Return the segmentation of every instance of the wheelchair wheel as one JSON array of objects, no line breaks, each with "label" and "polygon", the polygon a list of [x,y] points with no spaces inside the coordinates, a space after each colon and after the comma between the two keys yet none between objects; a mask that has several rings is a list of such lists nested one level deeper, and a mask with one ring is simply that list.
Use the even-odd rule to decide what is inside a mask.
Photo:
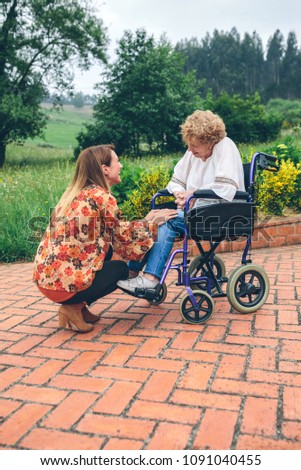
[{"label": "wheelchair wheel", "polygon": [[241,313],[251,313],[259,309],[265,303],[269,293],[269,280],[265,271],[259,266],[252,264],[247,264],[237,268],[231,273],[227,285],[227,296],[230,303],[234,309]]},{"label": "wheelchair wheel", "polygon": [[[207,269],[206,271],[206,266],[202,265],[203,259],[203,255],[197,255],[191,262],[188,268],[188,272],[191,277],[195,277],[202,276],[206,275]],[[217,278],[226,277],[226,268],[224,263],[222,259],[217,255],[215,255],[213,263],[213,272]],[[198,283],[194,283],[191,287],[193,290],[196,289],[206,290],[206,282],[200,282]],[[212,294],[218,289],[214,288],[213,287]]]},{"label": "wheelchair wheel", "polygon": [[[202,266],[203,256],[201,255],[197,255],[191,262],[188,268],[188,273],[189,271],[190,276],[195,277],[199,274],[199,275],[203,275],[204,271],[205,268],[206,270],[206,266]],[[214,258],[213,264],[213,268],[214,274],[218,277],[225,277],[226,273],[226,270],[225,265],[222,259],[217,255],[215,255]],[[202,268],[202,272],[199,272],[201,268]]]},{"label": "wheelchair wheel", "polygon": [[167,293],[167,288],[165,283],[163,283],[161,288],[159,292],[153,300],[149,300],[149,303],[152,305],[158,305],[162,303],[166,299]]},{"label": "wheelchair wheel", "polygon": [[213,313],[214,309],[214,302],[211,296],[206,292],[202,290],[192,291],[197,304],[197,308],[194,307],[188,294],[183,297],[180,304],[180,311],[183,319],[192,324],[201,324],[206,322],[210,318]]}]

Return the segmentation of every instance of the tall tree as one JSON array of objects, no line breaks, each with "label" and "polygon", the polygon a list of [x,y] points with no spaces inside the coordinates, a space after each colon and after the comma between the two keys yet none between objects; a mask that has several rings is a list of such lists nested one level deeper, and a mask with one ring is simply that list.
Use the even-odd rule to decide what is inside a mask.
[{"label": "tall tree", "polygon": [[292,99],[301,98],[301,89],[300,85],[301,79],[301,53],[298,48],[298,44],[295,32],[290,32],[287,39],[285,51],[283,59],[281,63],[280,74],[280,97],[287,99]]},{"label": "tall tree", "polygon": [[240,37],[236,29],[232,28],[231,32],[226,32],[214,30],[212,37],[208,32],[200,42],[195,38],[182,41],[176,45],[176,50],[181,51],[187,59],[186,66],[186,70],[190,70],[195,69],[198,78],[204,80],[204,91],[207,92],[210,88],[215,95],[225,90],[231,94],[244,92],[244,74],[242,62],[242,54],[240,41]]},{"label": "tall tree", "polygon": [[266,92],[267,98],[273,98],[279,96],[280,82],[280,74],[281,62],[283,57],[284,49],[284,38],[282,34],[278,28],[273,36],[269,39],[268,44],[266,62]]},{"label": "tall tree", "polygon": [[99,88],[100,98],[94,109],[95,124],[88,125],[86,131],[78,136],[80,147],[101,142],[105,143],[113,141],[120,153],[130,152],[135,155],[141,154],[143,147],[147,144],[149,151],[169,151],[181,147],[181,140],[179,134],[179,123],[200,104],[197,81],[193,72],[183,74],[184,60],[182,54],[175,52],[170,44],[163,36],[157,43],[152,36],[148,36],[143,28],[134,33],[126,31],[120,41],[117,50],[117,59],[111,66]]},{"label": "tall tree", "polygon": [[241,93],[241,84],[243,80],[242,63],[241,56],[240,37],[235,27],[229,32],[220,31],[215,30],[211,39],[210,50],[210,71],[212,79],[212,90],[217,94],[227,90],[230,94]]},{"label": "tall tree", "polygon": [[101,62],[106,62],[105,50],[107,42],[106,31],[101,20],[97,19],[95,15],[95,10],[91,8],[89,0],[2,0],[0,4],[0,168],[5,162],[5,150],[8,143],[15,142],[21,143],[28,137],[33,137],[41,134],[46,121],[45,117],[40,107],[40,103],[47,92],[47,86],[52,84],[58,93],[72,88],[72,65],[76,64],[80,69],[84,70],[90,66],[95,59]]},{"label": "tall tree", "polygon": [[229,94],[239,94],[245,97],[259,91],[266,102],[273,97],[279,97],[297,99],[301,97],[300,83],[301,79],[301,52],[298,48],[296,35],[292,32],[289,33],[286,44],[280,30],[276,30],[274,34],[269,38],[266,54],[263,48],[262,40],[255,30],[251,35],[246,33],[241,41],[235,27],[229,33],[215,30],[212,36],[208,33],[201,40],[195,37],[183,40],[176,45],[175,49],[183,54],[186,58],[185,71],[195,70],[198,78],[202,83],[202,91],[206,94],[210,89],[215,96],[224,91]]},{"label": "tall tree", "polygon": [[252,36],[247,33],[245,34],[241,44],[241,54],[244,71],[245,83],[245,87],[243,95],[253,95],[257,91],[263,92],[262,78],[264,70],[264,54],[263,50],[262,41],[258,35],[254,30]]}]

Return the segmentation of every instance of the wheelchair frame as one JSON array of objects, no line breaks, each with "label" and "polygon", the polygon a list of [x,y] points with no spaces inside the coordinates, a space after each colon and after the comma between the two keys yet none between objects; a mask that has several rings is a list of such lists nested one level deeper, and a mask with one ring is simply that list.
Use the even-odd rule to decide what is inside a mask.
[{"label": "wheelchair frame", "polygon": [[[146,298],[151,304],[158,305],[165,300],[167,293],[165,281],[170,269],[174,269],[178,272],[176,285],[185,287],[187,294],[181,299],[180,310],[182,316],[187,322],[195,324],[202,324],[210,318],[214,309],[213,298],[227,297],[233,308],[241,313],[248,313],[258,310],[266,301],[269,291],[269,280],[264,270],[260,267],[252,263],[249,252],[251,248],[255,206],[254,199],[256,174],[258,170],[278,171],[279,167],[275,156],[258,152],[253,155],[250,163],[244,164],[244,171],[246,191],[237,191],[234,198],[235,202],[202,206],[196,209],[189,210],[191,200],[199,198],[206,199],[221,199],[211,190],[199,190],[187,199],[185,206],[185,220],[186,224],[183,242],[183,248],[172,251],[169,257],[158,285],[153,289],[144,289],[136,288],[135,296]],[[228,239],[235,239],[242,236],[246,238],[246,243],[241,260],[241,266],[235,269],[228,278],[225,274],[225,265],[219,256],[215,255],[215,250],[222,241]],[[211,213],[220,208],[226,208],[234,213],[233,218],[226,218],[225,223],[222,227],[212,224],[212,216],[209,222],[209,231],[206,223],[208,218],[202,221],[199,232],[194,228],[194,233],[192,237],[188,230],[194,210],[197,220],[198,212]],[[158,198],[167,196],[174,197],[165,189],[157,192],[152,199],[152,209],[160,207],[175,207],[175,202],[170,202],[160,204],[156,202]],[[200,252],[192,261],[188,260],[189,248],[188,250],[188,239],[194,239]],[[199,241],[210,241],[210,249],[206,252]],[[174,258],[181,253],[183,260],[179,263],[173,264]],[[236,207],[245,215],[234,216]],[[226,294],[222,289],[222,285],[227,283],[227,289]]]}]

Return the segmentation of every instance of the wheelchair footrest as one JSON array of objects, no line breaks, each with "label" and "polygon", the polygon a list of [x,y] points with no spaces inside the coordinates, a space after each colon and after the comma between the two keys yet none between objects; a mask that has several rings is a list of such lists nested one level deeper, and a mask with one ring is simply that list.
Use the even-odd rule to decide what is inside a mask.
[{"label": "wheelchair footrest", "polygon": [[157,293],[157,292],[156,288],[146,288],[148,289],[142,288],[136,288],[135,291],[135,296],[139,298],[143,298],[152,301],[156,297]]}]

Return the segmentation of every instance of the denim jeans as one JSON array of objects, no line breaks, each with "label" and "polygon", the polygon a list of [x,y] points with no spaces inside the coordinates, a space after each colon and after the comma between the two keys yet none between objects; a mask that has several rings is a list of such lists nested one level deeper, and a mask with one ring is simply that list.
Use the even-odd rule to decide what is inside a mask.
[{"label": "denim jeans", "polygon": [[133,271],[141,271],[146,264],[144,272],[155,276],[160,279],[172,248],[176,237],[183,235],[185,227],[184,220],[184,213],[182,210],[178,210],[178,216],[175,218],[170,220],[159,227],[157,239],[150,251],[145,255],[142,261],[130,261],[128,265],[129,269]]}]

